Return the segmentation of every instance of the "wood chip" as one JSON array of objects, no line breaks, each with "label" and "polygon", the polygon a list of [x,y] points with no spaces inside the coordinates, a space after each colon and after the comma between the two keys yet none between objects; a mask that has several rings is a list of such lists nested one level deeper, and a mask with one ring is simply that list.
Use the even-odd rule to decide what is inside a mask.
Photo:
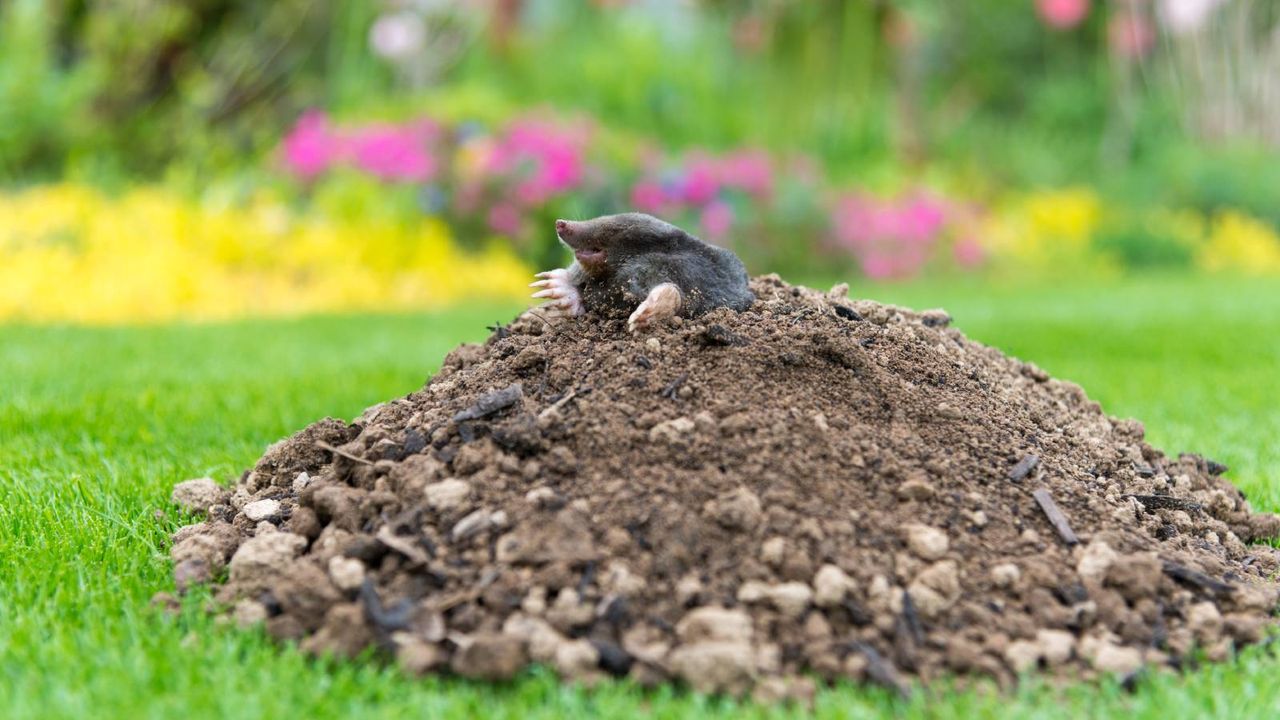
[{"label": "wood chip", "polygon": [[472,405],[460,411],[453,416],[454,422],[462,422],[479,419],[494,414],[515,404],[523,398],[523,389],[521,383],[515,383],[507,387],[491,392],[481,397]]},{"label": "wood chip", "polygon": [[1040,462],[1038,455],[1030,454],[1021,459],[1008,473],[1009,480],[1016,482],[1024,479],[1030,475],[1038,466]]},{"label": "wood chip", "polygon": [[1203,573],[1171,561],[1163,561],[1163,572],[1176,581],[1218,595],[1224,594],[1234,590],[1234,586],[1215,579]]},{"label": "wood chip", "polygon": [[1079,544],[1079,539],[1073,531],[1067,518],[1057,505],[1049,491],[1045,488],[1037,488],[1032,494],[1036,501],[1063,542],[1069,545]]},{"label": "wood chip", "polygon": [[368,465],[373,465],[373,462],[340,449],[324,441],[315,441],[315,446],[351,461]]},{"label": "wood chip", "polygon": [[387,547],[400,553],[413,562],[424,565],[428,563],[429,559],[427,553],[416,545],[411,538],[394,535],[390,526],[385,525],[375,534],[375,539]]},{"label": "wood chip", "polygon": [[1167,495],[1131,495],[1123,496],[1135,499],[1148,510],[1159,509],[1170,509],[1190,511],[1201,511],[1204,507],[1198,503]]}]

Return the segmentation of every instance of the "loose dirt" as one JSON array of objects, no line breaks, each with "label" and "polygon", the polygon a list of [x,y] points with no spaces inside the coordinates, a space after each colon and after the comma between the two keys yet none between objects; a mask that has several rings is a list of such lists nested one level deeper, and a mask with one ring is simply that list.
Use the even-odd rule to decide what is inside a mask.
[{"label": "loose dirt", "polygon": [[618,318],[548,320],[526,314],[479,344],[458,346],[422,390],[371,408],[353,422],[326,419],[271,447],[231,492],[202,479],[175,488],[175,500],[208,516],[173,536],[177,590],[219,579],[220,613],[318,654],[354,655],[375,646],[413,673],[450,672],[474,678],[507,679],[534,661],[580,681],[626,674],[646,684],[680,679],[698,691],[748,693],[765,700],[809,695],[815,679],[872,681],[906,693],[914,683],[954,675],[987,675],[1007,686],[1031,670],[1073,679],[1181,667],[1199,657],[1220,660],[1268,635],[1280,597],[1280,552],[1253,541],[1280,535],[1280,517],[1254,513],[1217,463],[1187,453],[1172,459],[1144,442],[1141,423],[1108,417],[1079,387],[964,337],[942,311],[917,312],[789,285],[770,275],[752,281],[758,302],[746,312],[721,311],[632,335]]}]

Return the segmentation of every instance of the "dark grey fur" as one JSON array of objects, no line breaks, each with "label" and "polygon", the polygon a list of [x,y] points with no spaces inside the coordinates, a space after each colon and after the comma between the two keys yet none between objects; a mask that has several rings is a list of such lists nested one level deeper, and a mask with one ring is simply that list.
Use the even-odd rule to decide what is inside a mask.
[{"label": "dark grey fur", "polygon": [[629,313],[658,285],[671,282],[680,289],[683,299],[680,315],[695,317],[718,307],[728,307],[741,312],[756,300],[749,288],[747,271],[739,258],[731,251],[708,244],[672,224],[643,213],[624,213],[574,223],[574,233],[561,239],[574,251],[589,248],[605,250],[604,267],[588,269],[576,260],[569,269],[573,284],[578,288],[586,312]]}]

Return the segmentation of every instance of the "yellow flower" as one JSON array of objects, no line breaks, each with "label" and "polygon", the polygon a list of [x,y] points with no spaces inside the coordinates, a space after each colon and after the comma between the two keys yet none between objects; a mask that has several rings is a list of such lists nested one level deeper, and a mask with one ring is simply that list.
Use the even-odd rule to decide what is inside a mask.
[{"label": "yellow flower", "polygon": [[102,323],[159,321],[177,318],[201,319],[304,312],[433,308],[473,296],[524,299],[530,271],[507,247],[494,246],[477,253],[463,252],[452,240],[446,226],[432,217],[410,224],[383,217],[333,220],[317,214],[297,217],[275,198],[261,194],[243,205],[193,201],[157,187],[140,188],[114,198],[77,185],[63,183],[0,197],[0,319]]},{"label": "yellow flower", "polygon": [[1202,268],[1212,271],[1231,271],[1257,275],[1280,273],[1280,237],[1273,228],[1261,221],[1239,212],[1228,210],[1215,217],[1210,228],[1207,241],[1196,259]]}]

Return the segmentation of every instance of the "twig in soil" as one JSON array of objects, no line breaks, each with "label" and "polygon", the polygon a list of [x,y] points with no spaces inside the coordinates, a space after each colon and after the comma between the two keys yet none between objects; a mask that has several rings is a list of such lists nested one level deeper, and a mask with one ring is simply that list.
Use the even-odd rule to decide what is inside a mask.
[{"label": "twig in soil", "polygon": [[1009,471],[1008,476],[1009,480],[1016,482],[1023,480],[1033,472],[1038,466],[1040,462],[1040,458],[1034,454],[1029,454],[1024,457]]},{"label": "twig in soil", "polygon": [[576,388],[572,389],[554,403],[543,410],[539,414],[539,418],[545,417],[558,410],[572,400],[581,395],[585,395],[590,393],[592,389],[588,385],[580,390]]},{"label": "twig in soil", "polygon": [[426,565],[429,560],[427,553],[420,549],[409,539],[395,535],[388,526],[384,525],[375,535],[375,539],[387,547],[398,552],[416,564]]},{"label": "twig in soil", "polygon": [[482,396],[472,405],[460,411],[453,416],[453,421],[457,423],[478,419],[492,415],[517,403],[523,396],[523,388],[521,383],[515,383],[505,388],[494,391]]},{"label": "twig in soil", "polygon": [[414,608],[413,602],[404,599],[390,610],[384,607],[372,580],[366,577],[361,587],[360,595],[366,619],[377,628],[385,632],[404,630],[409,627]]},{"label": "twig in soil", "polygon": [[1130,495],[1123,496],[1135,499],[1147,510],[1162,509],[1169,509],[1191,511],[1202,511],[1203,507],[1201,504],[1167,495]]},{"label": "twig in soil", "polygon": [[1224,594],[1235,590],[1233,586],[1215,579],[1203,573],[1171,561],[1163,561],[1163,572],[1176,581],[1218,595]]},{"label": "twig in soil", "polygon": [[866,658],[868,665],[866,670],[867,676],[870,680],[894,691],[904,700],[910,698],[910,689],[901,681],[895,668],[879,654],[875,648],[863,642],[853,642],[850,646],[852,650],[860,653]]},{"label": "twig in soil", "polygon": [[683,373],[666,385],[658,394],[664,398],[674,400],[680,388],[688,378],[688,373]]},{"label": "twig in soil", "polygon": [[902,616],[905,626],[909,633],[911,640],[918,646],[924,644],[924,632],[922,623],[913,599],[908,591],[904,590],[902,596]]},{"label": "twig in soil", "polygon": [[1037,488],[1032,494],[1034,498],[1063,542],[1069,545],[1075,545],[1079,543],[1079,539],[1073,531],[1067,518],[1057,505],[1049,491],[1044,488]]},{"label": "twig in soil", "polygon": [[373,462],[340,449],[326,442],[318,440],[314,442],[315,446],[339,456],[343,457],[351,461],[368,465],[373,465]]}]

